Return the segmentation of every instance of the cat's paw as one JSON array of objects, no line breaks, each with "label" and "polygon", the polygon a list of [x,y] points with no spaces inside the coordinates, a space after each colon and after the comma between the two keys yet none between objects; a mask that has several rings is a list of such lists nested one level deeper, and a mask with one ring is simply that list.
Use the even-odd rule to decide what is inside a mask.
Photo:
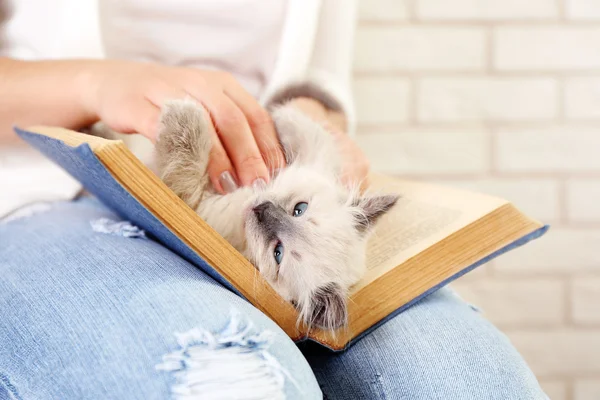
[{"label": "cat's paw", "polygon": [[166,102],[163,107],[161,112],[159,129],[157,138],[157,142],[169,143],[182,149],[193,149],[210,150],[210,141],[209,118],[206,112],[199,104],[194,101],[186,99],[187,100],[171,100]]},{"label": "cat's paw", "polygon": [[205,110],[193,100],[172,100],[165,103],[162,110],[158,135],[154,155],[155,166],[159,177],[181,198],[191,207],[195,209],[199,202],[207,180],[206,173],[210,150],[212,145],[209,126],[210,121]]},{"label": "cat's paw", "polygon": [[193,100],[170,100],[163,106],[160,119],[160,123],[156,146],[157,163],[165,167],[171,160],[186,161],[207,162],[211,146],[211,141],[208,118],[204,109]]},{"label": "cat's paw", "polygon": [[337,283],[330,283],[326,285],[318,288],[310,297],[306,302],[297,304],[300,312],[300,317],[305,324],[310,327],[315,326],[321,329],[331,331],[341,328],[347,325],[348,321],[347,302],[347,295]]}]

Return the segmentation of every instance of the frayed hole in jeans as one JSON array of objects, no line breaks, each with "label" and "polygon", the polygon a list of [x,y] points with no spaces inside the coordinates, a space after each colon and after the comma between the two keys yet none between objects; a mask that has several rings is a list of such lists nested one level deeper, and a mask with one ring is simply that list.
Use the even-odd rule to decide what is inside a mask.
[{"label": "frayed hole in jeans", "polygon": [[299,387],[290,375],[268,351],[274,334],[269,331],[254,333],[251,322],[243,322],[237,313],[233,313],[226,327],[217,334],[198,328],[176,335],[179,346],[178,350],[164,356],[162,363],[155,367],[159,370],[169,371],[174,374],[176,382],[171,389],[174,399],[226,399],[230,398],[241,399],[285,399],[284,387],[286,378]]},{"label": "frayed hole in jeans", "polygon": [[116,221],[106,218],[101,218],[96,220],[91,221],[92,228],[95,232],[120,236],[130,238],[146,238],[145,231],[127,221]]},{"label": "frayed hole in jeans", "polygon": [[10,400],[23,400],[18,394],[16,389],[5,374],[0,373],[0,398]]}]

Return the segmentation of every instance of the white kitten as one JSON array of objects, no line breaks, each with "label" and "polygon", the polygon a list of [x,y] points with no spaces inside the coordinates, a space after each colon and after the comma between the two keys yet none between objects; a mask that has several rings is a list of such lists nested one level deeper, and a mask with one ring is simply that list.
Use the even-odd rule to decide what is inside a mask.
[{"label": "white kitten", "polygon": [[283,298],[295,304],[304,323],[314,324],[324,329],[334,329],[347,324],[346,300],[349,288],[364,275],[366,244],[371,225],[397,202],[397,195],[362,197],[357,190],[348,190],[339,180],[340,161],[332,137],[320,125],[289,105],[277,106],[271,112],[288,165],[263,188],[241,188],[227,195],[216,194],[206,174],[206,169],[211,142],[203,111],[193,101],[170,101],[163,109],[160,131],[155,151],[157,171],[165,183],[209,224],[255,265],[265,278]]}]

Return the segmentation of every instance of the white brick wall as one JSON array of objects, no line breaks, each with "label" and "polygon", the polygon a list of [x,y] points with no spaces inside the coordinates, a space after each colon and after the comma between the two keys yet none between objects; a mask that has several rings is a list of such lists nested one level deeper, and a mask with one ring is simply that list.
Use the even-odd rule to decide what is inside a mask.
[{"label": "white brick wall", "polygon": [[[438,122],[519,121],[536,119],[541,120],[550,120],[556,115],[558,108],[558,85],[554,80],[543,78],[499,78],[495,77],[459,78],[432,77],[420,79],[417,83],[417,97],[418,121],[425,123]],[[513,100],[519,98],[518,102]]]},{"label": "white brick wall", "polygon": [[558,17],[559,13],[558,5],[555,0],[504,0],[500,1],[496,0],[422,0],[417,2],[417,17],[424,20],[428,19],[441,21],[444,20],[457,20],[461,21],[468,20],[512,20],[519,19],[534,20]]},{"label": "white brick wall", "polygon": [[529,215],[553,226],[544,238],[509,253],[459,280],[453,286],[469,301],[481,307],[485,315],[507,334],[529,363],[552,400],[600,400],[600,0],[362,0],[355,52],[355,87],[358,111],[358,143],[364,148],[375,170],[476,190],[507,198]]},{"label": "white brick wall", "polygon": [[410,0],[371,0],[367,1],[360,1],[359,16],[362,21],[400,21],[408,18],[408,4]]},{"label": "white brick wall", "polygon": [[358,142],[370,160],[374,170],[395,174],[416,175],[436,174],[440,175],[465,174],[479,174],[489,170],[489,159],[486,153],[489,146],[489,136],[486,132],[477,130],[446,130],[442,131],[416,130],[403,131],[399,130],[395,133],[381,133],[369,135],[362,135],[358,137]]},{"label": "white brick wall", "polygon": [[518,281],[494,279],[490,280],[480,280],[476,284],[456,282],[453,286],[461,295],[466,300],[478,306],[486,316],[499,327],[530,326],[558,326],[563,322],[565,311],[565,285],[560,279],[552,278],[530,279]]},{"label": "white brick wall", "polygon": [[547,171],[551,173],[558,172],[583,172],[587,171],[594,172],[600,171],[600,133],[597,127],[558,126],[550,129],[519,129],[501,130],[496,137],[496,166],[500,171],[515,172],[534,172]]},{"label": "white brick wall", "polygon": [[579,223],[595,223],[600,222],[600,180],[588,179],[573,179],[566,184],[566,203],[568,219]]},{"label": "white brick wall", "polygon": [[566,116],[570,119],[600,119],[600,77],[575,77],[571,78],[567,78],[565,88],[565,98]]},{"label": "white brick wall", "polygon": [[494,67],[500,70],[527,71],[534,70],[551,71],[600,69],[600,27],[575,27],[553,26],[549,27],[525,26],[521,27],[501,27],[495,29],[493,48]]},{"label": "white brick wall", "polygon": [[566,8],[568,17],[575,20],[600,20],[600,3],[596,0],[566,0],[567,4]]},{"label": "white brick wall", "polygon": [[583,379],[575,381],[575,398],[578,400],[596,400],[600,399],[600,380]]},{"label": "white brick wall", "polygon": [[563,381],[555,380],[541,380],[541,385],[543,389],[547,395],[551,400],[568,400],[568,390],[567,383]]},{"label": "white brick wall", "polygon": [[[363,124],[405,123],[409,120],[410,88],[410,83],[407,79],[393,78],[370,78],[356,78],[354,82],[355,104],[357,112],[357,117]],[[373,101],[373,99],[378,99],[378,101]]]},{"label": "white brick wall", "polygon": [[577,278],[573,280],[571,288],[571,293],[573,293],[572,301],[571,302],[573,319],[576,323],[584,325],[600,325],[600,278],[594,278],[587,277],[583,278]]},{"label": "white brick wall", "polygon": [[448,185],[463,188],[469,190],[476,191],[508,199],[519,209],[532,217],[547,223],[559,221],[560,217],[560,206],[558,196],[560,190],[559,185],[555,180],[549,179],[507,178],[497,178],[476,178],[456,180],[438,180],[437,182]]},{"label": "white brick wall", "polygon": [[368,26],[358,31],[356,36],[355,63],[357,71],[383,71],[454,70],[481,70],[485,63],[484,53],[485,41],[485,32],[479,28],[463,27],[438,28],[434,27],[372,27]]},{"label": "white brick wall", "polygon": [[600,336],[597,331],[589,330],[578,330],[567,328],[551,330],[543,328],[535,329],[528,329],[524,328],[517,331],[507,330],[507,334],[516,347],[520,349],[523,356],[541,379],[563,375],[572,375],[577,376],[595,374],[600,370]]},{"label": "white brick wall", "polygon": [[600,273],[599,253],[600,237],[600,229],[585,229],[551,228],[543,239],[532,242],[526,246],[514,250],[497,259],[497,273],[526,275],[550,273],[558,273],[567,274],[578,271],[596,273]]}]

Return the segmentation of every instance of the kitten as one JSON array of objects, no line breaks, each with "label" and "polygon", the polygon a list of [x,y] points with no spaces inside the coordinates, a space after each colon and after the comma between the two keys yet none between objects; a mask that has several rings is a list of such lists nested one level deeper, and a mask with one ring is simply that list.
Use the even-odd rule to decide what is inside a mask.
[{"label": "kitten", "polygon": [[398,195],[362,196],[357,189],[350,190],[340,182],[340,158],[330,134],[319,124],[288,104],[273,108],[271,114],[288,164],[264,187],[242,187],[229,194],[222,195],[215,192],[206,173],[211,140],[203,112],[192,100],[169,101],[163,109],[160,130],[155,150],[155,166],[161,179],[211,226],[256,266],[264,277],[281,296],[295,305],[303,322],[324,329],[335,329],[347,324],[346,302],[349,288],[363,276],[365,269],[366,242],[373,223],[396,203]]}]

